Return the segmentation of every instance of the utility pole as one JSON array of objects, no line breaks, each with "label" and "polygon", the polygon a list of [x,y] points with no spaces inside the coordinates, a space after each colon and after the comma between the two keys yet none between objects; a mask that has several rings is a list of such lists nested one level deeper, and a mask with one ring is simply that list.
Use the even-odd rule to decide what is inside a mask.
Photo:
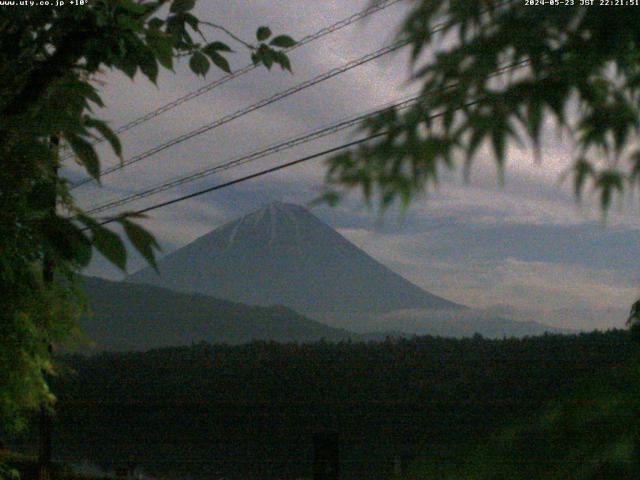
[{"label": "utility pole", "polygon": [[[51,480],[52,449],[52,442],[53,420],[52,415],[47,406],[43,405],[40,410],[39,425],[38,466],[38,480]],[[56,135],[50,137],[50,146],[53,156],[53,169],[52,182],[50,186],[50,193],[49,206],[51,217],[56,216],[57,196],[58,170],[59,137]],[[49,253],[45,249],[43,260],[43,279],[44,283],[49,285],[53,283],[54,279],[54,262]],[[49,355],[53,355],[53,346],[49,340],[47,346]]]}]

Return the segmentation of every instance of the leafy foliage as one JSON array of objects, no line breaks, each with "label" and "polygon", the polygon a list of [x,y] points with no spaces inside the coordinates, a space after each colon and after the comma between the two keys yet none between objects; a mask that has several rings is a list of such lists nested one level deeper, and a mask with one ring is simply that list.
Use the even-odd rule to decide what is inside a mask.
[{"label": "leafy foliage", "polygon": [[[467,175],[481,146],[488,146],[501,175],[507,163],[507,145],[526,135],[540,151],[544,123],[549,122],[567,134],[577,146],[570,170],[578,197],[588,185],[597,193],[604,212],[625,190],[639,185],[640,157],[637,141],[640,130],[640,30],[640,10],[634,7],[604,8],[575,7],[551,8],[527,8],[517,1],[481,0],[474,2],[462,0],[422,0],[417,2],[403,23],[400,39],[408,42],[412,50],[413,81],[421,84],[424,100],[406,111],[389,110],[368,121],[362,129],[367,133],[389,132],[382,139],[331,159],[327,176],[329,188],[358,187],[369,201],[374,196],[383,207],[397,200],[406,204],[417,194],[436,184],[442,169],[452,169],[461,161]],[[506,66],[520,66],[516,71],[497,77],[496,71]],[[443,38],[447,38],[448,48],[436,49]],[[434,34],[435,25],[443,26]]]},{"label": "leafy foliage", "polygon": [[[365,135],[386,134],[377,140],[328,160],[326,200],[335,201],[344,189],[359,188],[366,199],[386,207],[397,201],[406,206],[412,199],[436,185],[443,170],[461,169],[467,179],[479,151],[486,151],[495,161],[500,181],[508,162],[507,145],[529,139],[539,160],[545,128],[556,128],[575,145],[573,156],[566,166],[579,200],[587,188],[598,197],[602,211],[606,213],[616,199],[640,185],[640,28],[640,9],[629,5],[612,8],[583,7],[541,8],[524,6],[522,2],[510,0],[417,0],[404,22],[399,37],[411,46],[412,81],[421,84],[422,100],[406,110],[390,109],[367,121],[361,130]],[[446,476],[441,472],[422,472],[431,478],[638,478],[637,451],[637,422],[618,421],[610,433],[618,435],[617,440],[594,449],[595,444],[577,434],[593,426],[596,433],[615,413],[637,415],[637,399],[627,404],[606,392],[594,402],[592,424],[575,417],[585,412],[574,408],[559,414],[554,423],[540,432],[539,444],[560,440],[552,445],[576,448],[556,465],[546,463],[554,448],[539,448],[537,466],[523,472],[519,447],[532,449],[532,439],[526,426],[519,431],[523,438],[507,438],[495,456],[481,451],[474,467]],[[632,331],[638,332],[638,303],[631,312]],[[636,428],[632,442],[620,432],[626,427]]]},{"label": "leafy foliage", "polygon": [[[109,69],[122,71],[132,79],[139,74],[156,83],[161,68],[172,70],[177,59],[188,56],[191,69],[196,75],[206,75],[212,65],[225,72],[232,70],[225,55],[233,51],[225,42],[206,39],[204,27],[237,39],[227,28],[198,19],[192,12],[196,0],[97,0],[82,8],[4,8],[0,21],[0,212],[0,419],[17,427],[21,422],[19,413],[53,400],[43,375],[54,371],[47,345],[63,341],[74,331],[81,304],[73,286],[75,272],[89,263],[94,248],[124,271],[127,263],[127,251],[121,237],[98,220],[88,217],[75,204],[67,182],[57,177],[61,163],[56,147],[60,141],[73,152],[76,161],[96,180],[100,180],[100,159],[94,147],[95,137],[105,138],[119,157],[123,147],[109,125],[95,116],[91,107],[105,106],[92,79],[96,73]],[[159,246],[153,237],[137,223],[135,215],[123,214],[111,220],[120,225],[133,247],[153,266]],[[272,47],[262,45],[248,49],[278,59],[283,68],[288,68],[288,59],[277,44]]]},{"label": "leafy foliage", "polygon": [[466,461],[453,462],[444,468],[440,465],[424,465],[416,470],[416,478],[436,476],[443,479],[472,480],[504,480],[517,478],[538,479],[559,479],[593,480],[613,478],[627,480],[638,478],[640,474],[640,460],[637,455],[640,442],[638,437],[640,405],[638,398],[640,381],[636,355],[630,364],[607,373],[594,373],[593,378],[581,379],[577,385],[572,385],[570,393],[555,401],[543,409],[491,435],[487,441],[473,445],[467,441],[457,454]]}]

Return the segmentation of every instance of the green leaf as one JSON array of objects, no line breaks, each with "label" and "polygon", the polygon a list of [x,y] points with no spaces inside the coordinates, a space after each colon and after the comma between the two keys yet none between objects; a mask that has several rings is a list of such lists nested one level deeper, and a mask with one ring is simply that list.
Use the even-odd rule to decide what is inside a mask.
[{"label": "green leaf", "polygon": [[636,324],[640,322],[640,300],[637,300],[632,306],[627,320],[627,324]]},{"label": "green leaf", "polygon": [[291,65],[289,58],[285,55],[284,54],[281,58],[280,62],[281,68],[290,72],[291,74],[292,70]]},{"label": "green leaf", "polygon": [[585,158],[579,158],[575,163],[573,167],[574,173],[574,188],[575,196],[579,199],[581,198],[583,189],[587,178],[594,175],[594,171],[593,167],[589,161]]},{"label": "green leaf", "polygon": [[143,15],[146,11],[146,6],[136,3],[132,0],[121,0],[120,6],[132,13],[136,15]]},{"label": "green leaf", "polygon": [[491,139],[494,152],[498,169],[499,178],[501,183],[503,183],[504,177],[504,165],[505,157],[506,141],[505,134],[504,130],[497,129],[492,132]]},{"label": "green leaf", "polygon": [[269,38],[270,37],[272,33],[269,27],[266,26],[262,26],[257,29],[256,36],[257,40],[261,42]]},{"label": "green leaf", "polygon": [[199,22],[198,18],[193,15],[189,13],[184,13],[183,16],[184,22],[191,26],[193,30],[198,31],[198,28]]},{"label": "green leaf", "polygon": [[283,70],[287,70],[287,71],[291,72],[291,65],[290,61],[288,57],[284,52],[280,51],[276,52],[275,52],[274,56],[275,58],[275,62],[279,64]]},{"label": "green leaf", "polygon": [[141,53],[140,68],[143,74],[148,77],[151,82],[156,83],[159,69],[155,53],[150,49],[145,49],[145,51]]},{"label": "green leaf", "polygon": [[261,55],[262,61],[266,68],[270,70],[273,65],[274,61],[273,55],[270,51],[266,51]]},{"label": "green leaf", "polygon": [[158,62],[164,67],[170,70],[173,70],[173,41],[170,36],[162,33],[153,32],[153,34],[148,36],[148,41],[149,45],[155,53]]},{"label": "green leaf", "polygon": [[79,268],[83,268],[89,265],[93,256],[92,253],[91,243],[81,232],[77,235],[70,238],[72,245],[73,258],[72,260]]},{"label": "green leaf", "polygon": [[632,164],[631,170],[629,175],[629,179],[634,187],[636,183],[640,184],[640,149],[630,156],[630,160]]},{"label": "green leaf", "polygon": [[540,135],[543,118],[543,105],[541,101],[534,98],[528,106],[527,123],[527,128],[533,141],[536,161],[540,161],[542,153],[541,152],[541,142]]},{"label": "green leaf", "polygon": [[166,31],[171,35],[177,40],[179,40],[183,38],[185,32],[184,19],[181,14],[177,14],[168,18],[167,23]]},{"label": "green leaf", "polygon": [[226,44],[222,42],[218,41],[214,41],[203,48],[203,52],[209,55],[209,52],[216,52],[221,51],[228,52],[232,52],[232,49]]},{"label": "green leaf", "polygon": [[127,256],[126,249],[123,242],[117,234],[103,227],[101,227],[93,231],[93,245],[104,257],[121,270],[126,271],[126,266]]},{"label": "green leaf", "polygon": [[600,189],[601,209],[606,212],[609,209],[613,195],[617,191],[622,193],[623,187],[623,180],[621,175],[619,172],[612,170],[607,170],[600,172],[596,181],[596,187]]},{"label": "green leaf", "polygon": [[216,66],[222,70],[227,73],[231,73],[231,69],[228,61],[221,55],[216,51],[207,51],[207,53],[211,59],[211,60]]},{"label": "green leaf", "polygon": [[120,15],[117,19],[117,23],[119,28],[123,30],[129,30],[135,32],[140,31],[143,26],[142,22],[129,16]]},{"label": "green leaf", "polygon": [[88,228],[89,228],[92,234],[92,244],[106,259],[120,269],[124,271],[126,270],[127,253],[124,244],[119,236],[98,223],[93,219],[84,214],[79,214],[76,218]]},{"label": "green leaf", "polygon": [[91,245],[90,241],[70,219],[56,216],[46,221],[45,230],[47,237],[47,241],[59,257],[71,262],[80,267],[84,267],[90,262],[92,254]]},{"label": "green leaf", "polygon": [[471,130],[471,137],[468,143],[466,155],[470,162],[474,158],[476,153],[478,149],[482,144],[485,137],[485,130],[476,128],[476,129]]},{"label": "green leaf", "polygon": [[98,181],[100,180],[100,163],[99,158],[93,146],[83,138],[74,134],[65,134],[65,139],[75,154],[77,159],[85,168],[89,175]]},{"label": "green leaf", "polygon": [[134,78],[137,71],[138,65],[131,56],[127,56],[125,55],[122,59],[118,66],[130,79]]},{"label": "green leaf", "polygon": [[89,117],[85,117],[85,125],[90,128],[93,128],[99,131],[103,138],[108,141],[111,146],[118,157],[122,158],[122,148],[121,143],[118,137],[112,129],[103,121]]},{"label": "green leaf", "polygon": [[132,222],[126,218],[122,218],[117,221],[123,226],[128,239],[129,239],[134,247],[147,261],[156,271],[158,270],[154,250],[160,250],[160,247],[153,235],[139,225]]},{"label": "green leaf", "polygon": [[193,9],[195,5],[195,0],[174,0],[171,6],[170,11],[172,13],[181,13],[189,11]]},{"label": "green leaf", "polygon": [[163,26],[165,22],[161,19],[157,17],[150,19],[147,24],[149,28],[154,30],[158,30]]},{"label": "green leaf", "polygon": [[89,83],[84,81],[74,82],[73,88],[77,90],[77,92],[85,97],[92,102],[100,107],[104,107],[104,104],[95,87]]},{"label": "green leaf", "polygon": [[208,71],[210,67],[210,64],[206,57],[202,52],[196,51],[192,56],[189,63],[191,69],[195,74],[205,76]]},{"label": "green leaf", "polygon": [[290,48],[296,45],[296,41],[288,35],[279,35],[271,40],[269,44],[276,47],[285,48]]},{"label": "green leaf", "polygon": [[270,69],[273,65],[275,57],[274,56],[275,52],[271,48],[264,44],[260,46],[257,52],[257,55],[260,61],[264,64],[267,69]]}]

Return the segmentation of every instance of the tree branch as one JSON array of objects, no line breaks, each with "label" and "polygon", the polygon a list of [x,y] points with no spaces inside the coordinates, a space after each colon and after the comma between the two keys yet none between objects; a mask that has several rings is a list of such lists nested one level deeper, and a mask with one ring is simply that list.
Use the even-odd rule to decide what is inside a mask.
[{"label": "tree branch", "polygon": [[256,48],[255,46],[241,39],[232,32],[223,26],[211,22],[205,21],[200,21],[199,23],[222,31],[236,41],[240,43],[250,50],[255,50]]}]

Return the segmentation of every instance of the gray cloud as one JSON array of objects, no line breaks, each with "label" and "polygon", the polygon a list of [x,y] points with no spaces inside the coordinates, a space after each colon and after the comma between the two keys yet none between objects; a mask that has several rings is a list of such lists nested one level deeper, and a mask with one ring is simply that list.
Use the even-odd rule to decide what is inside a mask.
[{"label": "gray cloud", "polygon": [[[606,308],[630,301],[635,293],[640,254],[637,211],[630,209],[612,212],[604,229],[592,200],[578,207],[568,186],[557,187],[557,177],[568,165],[572,149],[569,139],[557,139],[548,125],[542,165],[535,165],[530,149],[510,147],[506,187],[497,187],[495,167],[486,149],[479,156],[470,185],[463,184],[459,171],[444,175],[440,188],[417,200],[404,214],[394,207],[383,217],[364,206],[356,193],[334,210],[317,206],[313,211],[366,251],[425,288],[458,301],[479,306],[508,303],[524,309],[546,301],[558,308]],[[235,157],[342,118],[352,116],[410,93],[416,86],[407,85],[408,65],[405,51],[357,69],[253,113],[104,179],[104,188],[86,187],[76,191],[81,206],[93,205]],[[360,23],[292,53],[294,74],[259,69],[123,135],[127,158],[370,51],[390,41],[406,6],[396,5]],[[320,193],[324,174],[323,161],[316,161],[153,212],[145,222],[169,252],[236,217],[277,199],[306,205]],[[277,32],[287,32],[298,39],[367,6],[367,1],[263,0],[247,2],[200,1],[198,15],[232,26],[239,35],[251,39],[258,25],[268,24]],[[107,109],[101,112],[115,127],[201,86],[221,74],[213,73],[205,80],[194,77],[182,63],[174,74],[162,74],[156,87],[138,77],[132,82],[121,75],[108,72],[101,78]],[[279,154],[243,168],[208,178],[130,205],[136,209],[333,146],[350,137],[342,134]],[[116,278],[121,276],[98,257],[87,272]],[[237,67],[248,62],[248,54],[239,48],[232,62]],[[107,164],[118,161],[104,148],[100,148]],[[66,171],[70,177],[79,175],[79,167],[69,167]],[[142,264],[135,258],[131,270]]]}]

